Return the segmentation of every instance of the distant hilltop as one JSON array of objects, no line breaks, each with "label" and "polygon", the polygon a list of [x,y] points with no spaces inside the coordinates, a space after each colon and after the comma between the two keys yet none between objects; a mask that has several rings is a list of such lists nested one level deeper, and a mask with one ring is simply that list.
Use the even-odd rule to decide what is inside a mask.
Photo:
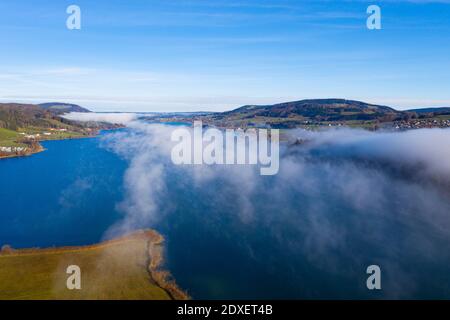
[{"label": "distant hilltop", "polygon": [[247,118],[252,117],[265,117],[288,118],[306,119],[318,121],[372,120],[376,119],[385,120],[391,120],[404,113],[387,106],[371,104],[359,101],[340,99],[311,99],[309,100],[304,100],[288,102],[270,105],[247,105],[228,112],[222,113],[222,115],[227,117],[234,116],[242,116]]},{"label": "distant hilltop", "polygon": [[415,112],[419,114],[430,113],[438,114],[439,115],[450,114],[450,107],[440,107],[436,108],[428,108],[412,109],[407,111],[414,112]]},{"label": "distant hilltop", "polygon": [[[368,103],[360,101],[335,98],[327,99],[310,99],[266,105],[246,105],[227,112],[162,113],[147,115],[140,114],[141,119],[148,119],[161,122],[192,122],[192,120],[201,120],[207,125],[213,125],[219,127],[257,127],[286,128],[313,128],[319,126],[340,126],[361,127],[369,129],[387,128],[404,129],[439,127],[444,128],[450,127],[450,108],[431,108],[413,109],[401,111],[389,106]],[[44,119],[51,119],[67,123],[67,119],[61,118],[63,114],[72,112],[85,113],[90,113],[90,110],[75,104],[56,102],[51,102],[33,105],[28,104],[0,104],[0,128],[8,128],[14,130],[18,127],[34,126],[47,127],[54,125]]]},{"label": "distant hilltop", "polygon": [[[210,114],[202,119],[206,122],[220,126],[255,127],[267,126],[275,128],[289,128],[319,126],[352,126],[376,129],[380,127],[391,126],[402,128],[424,127],[448,127],[450,116],[450,108],[437,108],[419,109],[400,111],[388,106],[373,104],[352,100],[332,98],[330,99],[310,99],[267,105],[247,105],[227,112]],[[421,121],[413,125],[409,123],[415,120]],[[437,121],[430,123],[430,118]]]},{"label": "distant hilltop", "polygon": [[269,105],[246,105],[230,111],[222,113],[223,116],[230,116],[239,114],[248,116],[277,117],[283,118],[290,117],[301,116],[305,118],[314,119],[318,121],[334,121],[357,120],[392,120],[399,117],[417,114],[429,114],[433,113],[435,115],[450,114],[450,108],[425,108],[400,111],[388,106],[366,103],[361,101],[331,98],[333,99],[312,99],[287,102]]},{"label": "distant hilltop", "polygon": [[388,128],[405,129],[438,127],[445,128],[450,127],[450,108],[427,108],[401,111],[391,107],[352,100],[332,98],[328,99],[310,99],[267,105],[246,105],[230,111],[194,115],[188,116],[180,114],[170,116],[162,115],[153,120],[163,122],[178,121],[182,122],[194,119],[203,121],[207,125],[211,125],[224,128],[232,127],[237,128],[257,127],[286,128],[312,128],[320,126],[339,126],[360,127],[368,129]]},{"label": "distant hilltop", "polygon": [[75,104],[64,103],[56,102],[48,102],[50,103],[46,103],[38,104],[38,106],[46,110],[47,110],[59,113],[77,112],[81,112],[86,113],[91,111],[85,108]]},{"label": "distant hilltop", "polygon": [[39,105],[33,104],[7,103],[0,103],[0,128],[4,128],[12,130],[16,130],[19,128],[24,128],[32,126],[39,127],[65,127],[61,124],[72,124],[59,116],[63,114],[77,110],[76,112],[90,112],[89,110],[77,105],[57,103],[47,103]]}]

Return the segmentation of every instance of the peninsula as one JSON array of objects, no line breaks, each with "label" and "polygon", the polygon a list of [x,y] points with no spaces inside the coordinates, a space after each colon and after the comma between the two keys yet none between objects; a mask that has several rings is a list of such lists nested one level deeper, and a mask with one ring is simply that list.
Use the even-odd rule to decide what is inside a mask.
[{"label": "peninsula", "polygon": [[[118,299],[151,300],[189,299],[188,295],[178,287],[168,271],[162,268],[163,261],[162,246],[164,239],[160,234],[153,230],[141,230],[119,238],[88,246],[39,249],[21,249],[15,250],[5,244],[0,252],[0,300],[9,299],[30,300],[53,299],[73,300],[96,299],[107,300]],[[81,271],[81,290],[69,290],[66,285],[67,279],[70,275],[66,271],[68,266],[77,265]]]}]

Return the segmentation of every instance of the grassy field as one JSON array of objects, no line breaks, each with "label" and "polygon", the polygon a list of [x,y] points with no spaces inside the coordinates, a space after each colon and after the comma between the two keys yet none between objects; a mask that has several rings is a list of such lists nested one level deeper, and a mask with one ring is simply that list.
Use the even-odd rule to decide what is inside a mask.
[{"label": "grassy field", "polygon": [[24,140],[28,135],[36,135],[36,139],[35,142],[49,140],[59,140],[80,138],[93,136],[85,132],[70,131],[71,126],[65,126],[68,128],[60,128],[68,131],[54,130],[50,128],[42,128],[30,126],[26,128],[15,131],[3,128],[0,128],[0,147],[21,147],[26,149],[18,153],[14,152],[10,153],[3,153],[0,158],[4,158],[28,155],[39,152],[43,150],[42,146],[38,143],[33,143],[33,140],[28,140],[28,142]]},{"label": "grassy field", "polygon": [[[154,231],[150,231],[140,232],[123,238],[91,246],[42,249],[4,250],[0,253],[0,299],[151,299],[165,300],[172,297],[156,283],[149,271],[150,260],[149,247],[160,244],[162,237]],[[67,279],[70,275],[66,274],[66,270],[69,265],[78,265],[81,270],[81,290],[68,290],[66,284]]]},{"label": "grassy field", "polygon": [[26,145],[16,142],[17,138],[18,140],[19,135],[16,131],[8,130],[9,129],[0,128],[0,146],[7,147],[19,147],[24,146]]},{"label": "grassy field", "polygon": [[440,115],[438,116],[437,116],[434,118],[432,119],[441,120],[450,120],[450,115]]},{"label": "grassy field", "polygon": [[[85,136],[82,133],[70,130],[70,127],[68,127],[67,131],[53,131],[49,128],[30,127],[26,127],[28,128],[21,129],[18,131],[29,135],[40,134],[39,140],[53,140],[64,139],[77,138]],[[44,135],[44,132],[48,132],[52,135]]]}]

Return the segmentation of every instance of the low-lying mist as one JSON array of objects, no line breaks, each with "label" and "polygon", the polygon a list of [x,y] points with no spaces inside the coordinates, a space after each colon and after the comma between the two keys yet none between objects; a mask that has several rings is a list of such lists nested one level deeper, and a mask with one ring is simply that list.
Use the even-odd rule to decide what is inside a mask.
[{"label": "low-lying mist", "polygon": [[[153,227],[163,232],[169,241],[168,254],[169,264],[178,282],[197,298],[274,298],[449,298],[450,273],[448,268],[450,257],[450,130],[430,129],[402,132],[370,132],[361,130],[341,129],[314,132],[293,129],[281,144],[279,173],[274,176],[260,176],[257,167],[245,165],[175,166],[170,161],[171,144],[170,135],[175,126],[170,126],[131,121],[127,130],[106,134],[102,145],[128,160],[129,166],[124,177],[125,196],[116,206],[124,215],[122,220],[110,228],[105,237],[110,237],[143,227]],[[380,265],[382,272],[382,290],[378,292],[366,290],[366,267],[372,264]],[[197,268],[188,268],[193,260]],[[218,282],[223,290],[217,291]]]},{"label": "low-lying mist", "polygon": [[135,113],[118,113],[112,112],[98,113],[90,112],[86,113],[82,112],[73,112],[63,115],[63,117],[69,120],[84,122],[105,122],[115,124],[126,124],[130,122],[138,119],[139,114]]}]

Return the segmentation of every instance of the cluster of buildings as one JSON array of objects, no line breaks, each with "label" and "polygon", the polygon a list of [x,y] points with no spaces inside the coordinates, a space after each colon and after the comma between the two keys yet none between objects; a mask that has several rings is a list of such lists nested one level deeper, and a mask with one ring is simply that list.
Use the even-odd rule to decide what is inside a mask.
[{"label": "cluster of buildings", "polygon": [[450,128],[450,119],[412,119],[414,120],[405,121],[407,120],[401,121],[396,121],[393,125],[396,130],[418,129],[423,128]]},{"label": "cluster of buildings", "polygon": [[40,135],[41,134],[27,134],[22,132],[19,134],[23,135],[25,139],[27,139],[34,140],[39,139]]},{"label": "cluster of buildings", "polygon": [[32,140],[36,140],[40,139],[41,136],[51,136],[53,131],[54,132],[67,132],[67,129],[61,128],[63,129],[59,129],[51,128],[48,130],[52,132],[44,132],[42,134],[38,133],[34,134],[27,134],[23,132],[19,133],[26,139]]}]

